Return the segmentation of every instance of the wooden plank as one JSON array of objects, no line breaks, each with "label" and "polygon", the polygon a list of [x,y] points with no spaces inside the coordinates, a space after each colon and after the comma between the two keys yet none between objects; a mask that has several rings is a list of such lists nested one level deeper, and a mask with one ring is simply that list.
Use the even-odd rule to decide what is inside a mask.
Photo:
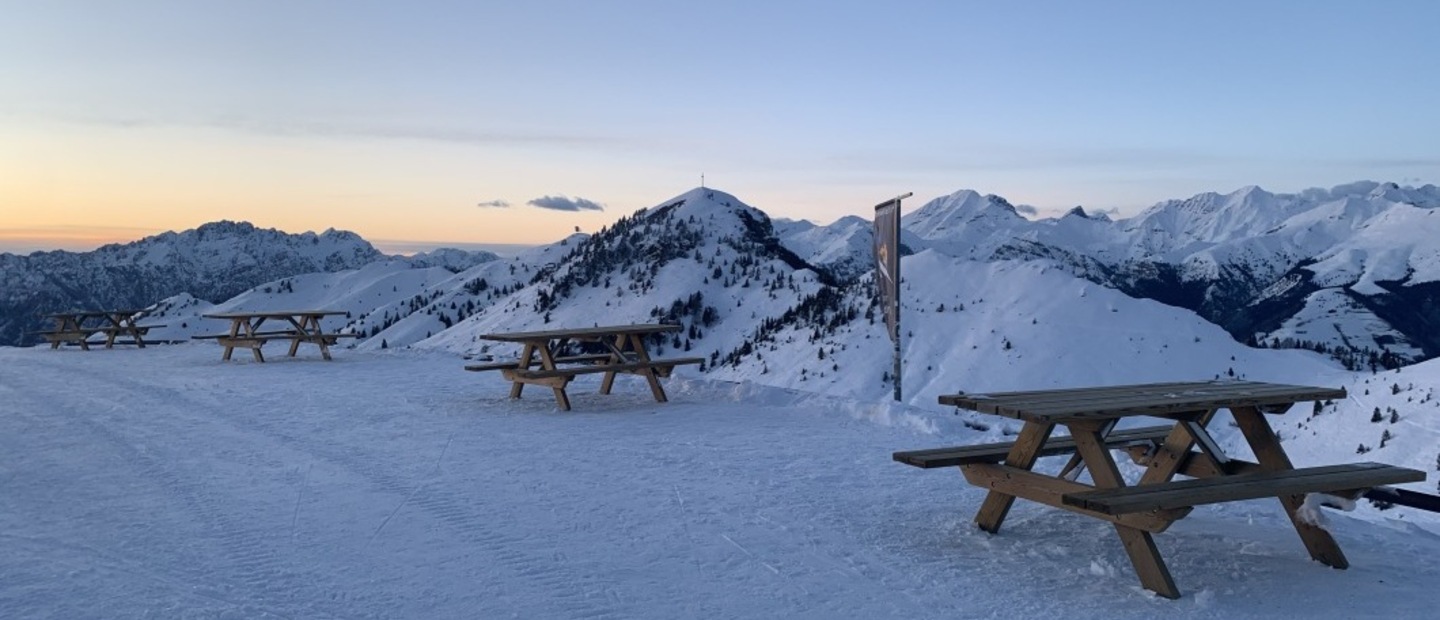
[{"label": "wooden plank", "polygon": [[952,405],[964,408],[982,411],[979,407],[988,404],[1001,404],[1006,401],[1021,402],[1042,402],[1048,399],[1062,399],[1066,400],[1084,398],[1088,396],[1097,395],[1108,398],[1118,390],[1147,389],[1162,389],[1168,387],[1183,387],[1197,385],[1197,382],[1169,382],[1162,383],[1102,386],[1071,388],[1057,388],[1041,390],[983,393],[960,393],[939,396],[940,404]]},{"label": "wooden plank", "polygon": [[[597,353],[568,356],[554,357],[555,364],[567,364],[608,361],[613,358],[612,354],[606,353]],[[468,371],[485,371],[507,369],[516,369],[519,365],[519,361],[510,361],[485,364],[465,365],[464,369]]]},{"label": "wooden plank", "polygon": [[630,325],[605,326],[521,332],[508,332],[484,334],[479,337],[489,340],[509,342],[544,341],[558,339],[592,340],[620,335],[666,333],[681,331],[685,328],[677,324],[634,324]]},{"label": "wooden plank", "polygon": [[[1259,464],[1231,457],[1223,470],[1216,469],[1216,464],[1202,455],[1192,451],[1182,456],[1176,469],[1176,473],[1189,477],[1200,478],[1247,473],[1262,471]],[[1156,454],[1142,446],[1128,446],[1121,449],[1127,452],[1134,463],[1144,466],[1149,464]]]},{"label": "wooden plank", "polygon": [[[629,340],[625,334],[615,335],[613,343],[608,343],[609,348],[623,359],[627,359],[631,356],[637,355],[632,351],[626,351],[625,348]],[[616,372],[607,372],[602,379],[600,394],[605,395],[610,394],[612,389],[614,380],[616,376]]]},{"label": "wooden plank", "polygon": [[[1150,532],[1119,523],[1113,523],[1114,527],[1143,587],[1171,599],[1179,598],[1180,592],[1156,546]],[[1096,430],[1077,425],[1070,425],[1070,431],[1076,442],[1077,452],[1082,456],[1096,486],[1105,489],[1122,489],[1125,484],[1116,464]]]},{"label": "wooden plank", "polygon": [[513,362],[506,362],[486,364],[465,365],[463,369],[467,371],[481,372],[494,370],[511,369],[517,369],[520,363],[512,361]]},{"label": "wooden plank", "polygon": [[[629,335],[633,350],[637,357],[637,362],[644,362],[645,365],[637,369],[637,373],[645,378],[652,392],[652,395],[657,402],[667,402],[667,397],[657,377],[655,361],[650,358],[643,342],[643,334],[633,333]],[[680,358],[683,362],[697,364],[703,362],[703,358]],[[668,368],[673,368],[674,364],[670,364]]]},{"label": "wooden plank", "polygon": [[1172,509],[1205,504],[1317,492],[1340,492],[1398,483],[1423,481],[1426,473],[1417,470],[1370,462],[1359,463],[1221,476],[1118,488],[1109,488],[1068,495],[1064,501],[1069,505],[1106,514],[1115,514]]},{"label": "wooden plank", "polygon": [[243,320],[257,318],[275,319],[280,318],[313,316],[318,317],[346,315],[347,311],[325,310],[293,310],[289,311],[238,311],[201,314],[205,318],[233,320]]},{"label": "wooden plank", "polygon": [[[1232,409],[1232,416],[1244,435],[1261,466],[1267,471],[1283,471],[1293,469],[1293,465],[1273,431],[1259,409],[1239,407]],[[1308,522],[1300,517],[1299,510],[1303,503],[1303,497],[1299,495],[1281,495],[1278,499],[1312,558],[1332,567],[1343,569],[1349,566],[1348,561],[1331,534],[1322,528]]]},{"label": "wooden plank", "polygon": [[[892,460],[924,469],[947,467],[971,463],[997,463],[1004,459],[1015,442],[996,443],[896,452],[892,454]],[[1115,431],[1106,437],[1106,446],[1111,447],[1125,447],[1137,443],[1148,444],[1165,439],[1172,429],[1170,425],[1162,425]],[[1067,436],[1050,437],[1041,449],[1038,456],[1043,457],[1074,453],[1074,439]]]},{"label": "wooden plank", "polygon": [[502,374],[505,380],[511,381],[519,385],[531,384],[554,388],[563,388],[568,385],[573,378],[568,376],[532,377],[516,374],[520,371],[509,369],[502,369]]},{"label": "wooden plank", "polygon": [[230,348],[248,348],[257,349],[268,342],[268,338],[234,337],[225,336],[218,339],[220,345]]},{"label": "wooden plank", "polygon": [[[647,368],[667,366],[672,367],[677,365],[696,364],[703,362],[703,358],[674,358],[645,361],[639,361],[616,364],[596,364],[546,370],[506,369],[506,378],[521,377],[532,379],[559,377],[573,377],[578,375],[607,372],[623,372],[642,371]],[[642,374],[638,372],[633,374]]]},{"label": "wooden plank", "polygon": [[1252,405],[1275,405],[1301,401],[1343,398],[1346,391],[1338,389],[1242,381],[1207,381],[1201,382],[1145,384],[1136,385],[986,394],[960,394],[940,396],[940,403],[1008,417],[1038,421],[1060,421],[1067,418],[1105,417],[1168,414],[1182,411]]},{"label": "wooden plank", "polygon": [[1363,493],[1366,499],[1400,505],[1435,512],[1440,512],[1440,497],[1433,495],[1392,487],[1375,487]]},{"label": "wooden plank", "polygon": [[1213,417],[1217,410],[1211,409],[1199,413],[1190,420],[1183,420],[1175,425],[1171,433],[1149,458],[1146,470],[1138,480],[1138,484],[1144,485],[1164,483],[1173,479],[1179,468],[1181,462],[1189,455],[1195,439],[1183,422],[1208,423]]},{"label": "wooden plank", "polygon": [[[1053,424],[1027,422],[1023,427],[1014,444],[1007,454],[1005,464],[1026,471],[1032,469],[1039,454],[1054,428]],[[991,489],[974,519],[981,529],[991,533],[997,533],[1013,503],[1016,496]]]},{"label": "wooden plank", "polygon": [[1084,484],[994,463],[972,463],[960,466],[963,475],[970,484],[1073,512],[1155,533],[1163,532],[1175,521],[1187,515],[1191,509],[1159,510],[1146,513],[1134,513],[1123,515],[1109,515],[1066,504],[1061,499],[1067,494],[1078,493],[1094,488]]},{"label": "wooden plank", "polygon": [[1075,418],[1105,418],[1140,415],[1165,415],[1198,409],[1217,408],[1233,408],[1239,406],[1281,407],[1274,411],[1281,412],[1294,402],[1345,398],[1347,394],[1343,388],[1327,388],[1276,385],[1226,393],[1217,391],[1208,394],[1193,392],[1174,396],[1166,395],[1135,394],[1108,402],[1086,401],[1054,404],[1027,409],[1027,415],[1046,419],[1059,420]]},{"label": "wooden plank", "polygon": [[[524,344],[522,353],[519,358],[517,370],[525,370],[535,363],[535,353],[537,348],[545,348],[543,343],[538,347],[532,342],[528,342]],[[525,383],[508,374],[505,378],[513,382],[509,396],[513,399],[520,397]]]},{"label": "wooden plank", "polygon": [[[275,337],[280,338],[289,337],[295,335],[294,330],[265,330],[263,331],[256,331],[248,333],[245,337]],[[231,337],[235,337],[236,334],[227,333],[225,334],[211,334],[191,336],[192,339],[214,339]]]}]

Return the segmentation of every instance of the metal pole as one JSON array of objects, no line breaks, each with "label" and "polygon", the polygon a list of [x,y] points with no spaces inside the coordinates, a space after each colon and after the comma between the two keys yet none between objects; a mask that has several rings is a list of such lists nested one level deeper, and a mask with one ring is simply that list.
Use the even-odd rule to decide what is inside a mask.
[{"label": "metal pole", "polygon": [[896,336],[894,343],[894,401],[902,402],[901,359],[901,342],[904,337],[901,320],[901,310],[903,306],[900,302],[901,287],[900,262],[898,258],[899,248],[897,243],[895,250],[897,254],[896,267],[896,285],[895,314]]}]

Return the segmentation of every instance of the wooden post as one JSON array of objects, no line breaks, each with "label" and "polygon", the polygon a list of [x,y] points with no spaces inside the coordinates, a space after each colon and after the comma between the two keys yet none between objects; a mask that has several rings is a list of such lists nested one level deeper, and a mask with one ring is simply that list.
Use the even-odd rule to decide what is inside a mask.
[{"label": "wooden post", "polygon": [[[624,356],[625,346],[629,341],[624,334],[616,336],[612,347],[611,362],[617,364],[625,362]],[[600,393],[603,395],[609,395],[612,389],[614,380],[617,373],[612,371],[603,374]]]},{"label": "wooden post", "polygon": [[[1141,582],[1144,587],[1164,597],[1174,599],[1179,598],[1180,593],[1149,532],[1116,523],[1114,527]],[[1097,488],[1111,488],[1124,487],[1125,483],[1098,430],[1079,424],[1072,424],[1068,428]]]},{"label": "wooden post", "polygon": [[[1256,407],[1233,407],[1232,415],[1251,447],[1263,471],[1279,471],[1293,469],[1293,465],[1262,413]],[[1337,569],[1348,568],[1349,562],[1330,533],[1322,528],[1304,521],[1298,515],[1298,510],[1303,503],[1303,495],[1285,495],[1278,498],[1301,539],[1313,559]]]},{"label": "wooden post", "polygon": [[[532,364],[532,360],[536,347],[533,342],[527,342],[523,347],[517,369],[522,370],[528,369]],[[525,383],[518,381],[513,381],[509,397],[516,400],[520,397]]]},{"label": "wooden post", "polygon": [[[540,355],[541,366],[543,370],[556,370],[557,366],[551,352],[547,346],[541,346],[537,348]],[[555,397],[558,405],[561,410],[566,411],[570,411],[570,403],[563,383],[552,388]]]},{"label": "wooden post", "polygon": [[[1054,424],[1048,423],[1026,422],[1004,462],[1007,465],[1029,471],[1034,465],[1041,449],[1053,430]],[[1015,499],[1015,496],[992,490],[987,495],[975,519],[978,526],[989,533],[997,533]]]}]

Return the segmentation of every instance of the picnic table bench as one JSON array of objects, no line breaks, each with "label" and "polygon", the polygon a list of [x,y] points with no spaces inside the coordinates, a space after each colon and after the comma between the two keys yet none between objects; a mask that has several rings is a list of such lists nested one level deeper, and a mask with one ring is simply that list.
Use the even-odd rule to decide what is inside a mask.
[{"label": "picnic table bench", "polygon": [[[981,529],[996,534],[1017,497],[1112,522],[1144,588],[1171,599],[1181,595],[1152,538],[1199,505],[1272,497],[1277,498],[1313,559],[1336,568],[1348,568],[1348,561],[1329,532],[1305,519],[1299,512],[1306,493],[1320,493],[1353,499],[1382,486],[1425,480],[1423,471],[1370,462],[1295,468],[1264,415],[1285,413],[1296,402],[1345,398],[1345,390],[1247,381],[1207,381],[983,394],[957,394],[938,397],[940,403],[1024,421],[1024,425],[1014,442],[897,452],[892,455],[895,461],[922,468],[958,466],[969,483],[990,490],[974,519]],[[1219,409],[1228,409],[1258,462],[1252,462],[1226,455],[1206,429]],[[1134,485],[1126,485],[1110,450],[1121,450],[1145,469]],[[1054,475],[1032,471],[1039,457],[1069,454],[1071,459]],[[1167,419],[1169,424],[1115,431],[1118,421],[1137,415]],[[1057,426],[1068,428],[1068,437],[1050,437]],[[1090,471],[1091,485],[1078,481],[1080,472]],[[1174,480],[1179,474],[1193,479]]]},{"label": "picnic table bench", "polygon": [[[221,361],[230,361],[234,348],[250,349],[256,362],[265,362],[261,348],[272,340],[282,340],[290,342],[288,357],[296,357],[300,343],[314,344],[320,349],[323,359],[332,361],[329,346],[336,345],[341,338],[357,338],[358,334],[348,333],[324,332],[320,322],[323,317],[347,314],[342,311],[314,310],[292,311],[239,311],[205,314],[204,317],[232,321],[227,333],[191,336],[198,340],[214,340],[224,347]],[[289,326],[279,329],[261,330],[261,325],[270,320],[282,320]]]},{"label": "picnic table bench", "polygon": [[[501,371],[503,378],[512,383],[510,398],[519,398],[525,385],[532,384],[551,387],[560,410],[571,409],[566,387],[576,376],[604,373],[599,393],[610,394],[617,374],[632,374],[646,378],[656,402],[666,402],[667,398],[658,379],[670,376],[676,366],[702,363],[704,358],[694,357],[655,359],[650,356],[645,341],[645,336],[680,331],[683,326],[667,324],[636,324],[536,331],[483,334],[481,338],[494,341],[522,344],[520,357],[513,361],[464,366],[469,371]],[[561,355],[570,342],[597,343],[607,352]]]},{"label": "picnic table bench", "polygon": [[[144,314],[145,310],[116,310],[84,311],[79,310],[53,313],[42,316],[55,322],[53,329],[31,332],[51,344],[51,349],[57,349],[61,344],[69,342],[77,343],[83,350],[89,350],[90,338],[96,334],[105,334],[105,348],[109,349],[118,344],[134,344],[141,348],[145,347],[144,337],[150,329],[164,327],[164,325],[137,325],[136,321]],[[130,340],[118,340],[122,336],[129,336]]]}]

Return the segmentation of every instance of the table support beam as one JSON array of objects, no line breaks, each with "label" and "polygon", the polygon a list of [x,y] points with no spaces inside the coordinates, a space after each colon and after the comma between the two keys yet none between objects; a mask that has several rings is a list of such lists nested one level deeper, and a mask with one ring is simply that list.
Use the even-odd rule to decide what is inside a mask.
[{"label": "table support beam", "polygon": [[[1281,446],[1278,438],[1258,408],[1252,407],[1232,407],[1232,414],[1264,471],[1279,471],[1293,469],[1293,465]],[[1305,499],[1300,495],[1286,495],[1278,498],[1301,539],[1313,559],[1337,569],[1347,569],[1350,563],[1329,532],[1300,518],[1298,511]]]},{"label": "table support beam", "polygon": [[[1178,599],[1181,594],[1155,544],[1151,533],[1115,522],[1114,527],[1143,586],[1165,598]],[[1124,487],[1125,483],[1114,460],[1106,448],[1099,429],[1087,428],[1077,424],[1069,426],[1072,436],[1097,488],[1111,488]]]},{"label": "table support beam", "polygon": [[[1026,422],[1004,462],[1009,466],[1027,471],[1033,468],[1041,449],[1053,430],[1054,424],[1046,423]],[[978,526],[983,530],[990,533],[997,533],[1015,500],[1015,496],[992,489],[987,495],[975,519]]]}]

